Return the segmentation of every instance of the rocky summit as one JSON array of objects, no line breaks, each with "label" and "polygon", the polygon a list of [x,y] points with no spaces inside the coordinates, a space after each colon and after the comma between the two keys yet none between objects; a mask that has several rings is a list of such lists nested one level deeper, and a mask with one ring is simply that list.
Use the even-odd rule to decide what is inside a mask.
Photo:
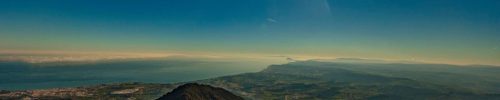
[{"label": "rocky summit", "polygon": [[208,85],[204,85],[195,83],[188,83],[178,87],[172,91],[161,97],[156,100],[243,100],[243,98],[235,95],[230,92],[225,90],[225,89],[213,87]]}]

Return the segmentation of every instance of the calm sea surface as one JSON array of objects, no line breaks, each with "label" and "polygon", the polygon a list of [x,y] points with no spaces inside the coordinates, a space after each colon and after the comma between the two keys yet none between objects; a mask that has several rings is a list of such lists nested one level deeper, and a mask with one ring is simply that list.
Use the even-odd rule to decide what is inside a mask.
[{"label": "calm sea surface", "polygon": [[268,64],[259,62],[245,61],[214,61],[190,60],[154,59],[156,60],[141,60],[119,61],[112,61],[77,64],[60,64],[56,63],[48,64],[33,64],[18,62],[0,62],[0,90],[12,90],[35,89],[39,89],[64,87],[86,86],[107,83],[130,82],[168,83],[190,81],[211,78],[221,76],[250,72],[256,72],[265,68]]}]

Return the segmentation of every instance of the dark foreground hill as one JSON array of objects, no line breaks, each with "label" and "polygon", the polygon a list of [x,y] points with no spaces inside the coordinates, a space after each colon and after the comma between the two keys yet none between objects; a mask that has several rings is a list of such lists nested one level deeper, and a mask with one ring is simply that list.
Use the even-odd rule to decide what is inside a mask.
[{"label": "dark foreground hill", "polygon": [[240,97],[233,94],[232,93],[221,88],[211,87],[213,86],[199,84],[195,83],[189,83],[178,87],[172,91],[156,100],[242,100],[244,99]]}]

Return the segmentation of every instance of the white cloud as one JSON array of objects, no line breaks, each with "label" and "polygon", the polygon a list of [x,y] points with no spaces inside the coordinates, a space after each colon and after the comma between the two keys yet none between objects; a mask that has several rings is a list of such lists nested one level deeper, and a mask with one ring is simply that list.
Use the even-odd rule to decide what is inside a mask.
[{"label": "white cloud", "polygon": [[272,18],[267,18],[266,21],[273,23],[277,23],[278,21]]}]

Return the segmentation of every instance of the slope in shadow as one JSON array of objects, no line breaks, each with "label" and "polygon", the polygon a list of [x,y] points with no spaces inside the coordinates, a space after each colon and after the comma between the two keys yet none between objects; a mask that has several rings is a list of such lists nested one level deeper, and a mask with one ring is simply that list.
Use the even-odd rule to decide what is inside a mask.
[{"label": "slope in shadow", "polygon": [[163,96],[156,100],[243,100],[243,98],[235,95],[230,92],[225,90],[221,88],[211,87],[213,86],[199,84],[195,83],[188,83],[178,87],[172,91]]}]

